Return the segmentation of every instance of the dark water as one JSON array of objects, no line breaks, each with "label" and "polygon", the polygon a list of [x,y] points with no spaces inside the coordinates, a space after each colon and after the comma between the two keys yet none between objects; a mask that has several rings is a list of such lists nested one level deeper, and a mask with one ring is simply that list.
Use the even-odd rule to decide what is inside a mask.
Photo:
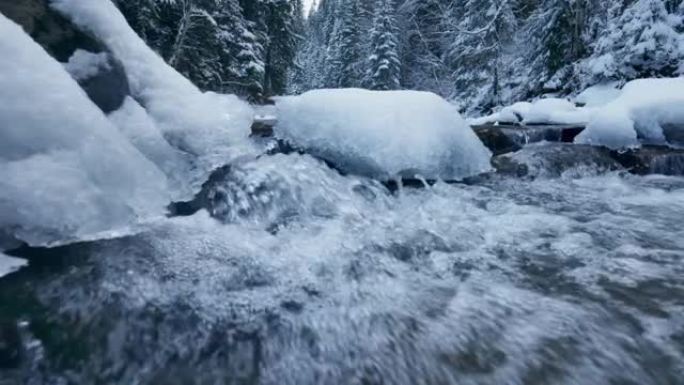
[{"label": "dark water", "polygon": [[191,217],[173,218],[150,224],[144,232],[127,238],[73,245],[51,250],[23,250],[32,257],[32,267],[0,280],[0,325],[7,352],[0,356],[0,384],[641,384],[684,384],[684,178],[656,176],[638,177],[616,172],[587,172],[587,167],[535,180],[492,178],[473,185],[438,183],[430,188],[401,190],[392,195],[378,182],[339,175],[309,157],[276,155],[243,165],[215,190],[214,220],[205,210]]}]

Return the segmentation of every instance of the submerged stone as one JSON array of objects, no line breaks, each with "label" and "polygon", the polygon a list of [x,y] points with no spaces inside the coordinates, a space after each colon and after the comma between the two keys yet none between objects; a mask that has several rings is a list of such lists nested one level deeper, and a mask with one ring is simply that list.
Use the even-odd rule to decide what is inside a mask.
[{"label": "submerged stone", "polygon": [[545,143],[526,146],[516,153],[500,155],[493,158],[492,163],[498,173],[511,176],[536,178],[541,177],[579,176],[592,175],[623,169],[621,164],[611,157],[610,151],[604,148],[591,146],[559,143]]}]

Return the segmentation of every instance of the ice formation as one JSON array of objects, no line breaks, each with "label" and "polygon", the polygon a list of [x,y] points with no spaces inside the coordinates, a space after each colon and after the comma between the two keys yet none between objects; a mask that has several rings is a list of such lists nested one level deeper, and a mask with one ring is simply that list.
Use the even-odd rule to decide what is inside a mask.
[{"label": "ice formation", "polygon": [[0,63],[0,228],[20,239],[33,244],[43,244],[77,238],[125,226],[140,218],[159,214],[168,200],[166,179],[155,165],[143,157],[92,102],[58,62],[53,59],[17,25],[0,15],[0,50],[4,58]]},{"label": "ice formation", "polygon": [[130,27],[115,5],[110,0],[52,0],[52,5],[79,26],[98,38],[124,66],[134,98],[140,102],[170,144],[196,159],[192,168],[196,174],[186,176],[196,190],[212,169],[225,164],[231,159],[252,150],[246,140],[254,113],[249,105],[232,95],[222,95],[210,92],[203,93],[189,81],[164,62],[162,58],[150,49]]}]

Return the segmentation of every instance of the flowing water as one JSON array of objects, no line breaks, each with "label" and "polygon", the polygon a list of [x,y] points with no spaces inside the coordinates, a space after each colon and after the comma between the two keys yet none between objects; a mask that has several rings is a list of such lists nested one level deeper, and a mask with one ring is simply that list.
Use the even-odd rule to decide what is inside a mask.
[{"label": "flowing water", "polygon": [[404,188],[392,193],[379,183],[366,179],[341,175],[309,157],[293,154],[264,157],[232,169],[210,194],[211,216],[205,210],[189,217],[170,218],[152,224],[138,235],[47,250],[32,250],[32,267],[0,281],[0,307],[6,335],[15,335],[22,354],[0,367],[0,384],[384,384],[684,384],[684,178],[658,176],[640,177],[618,172],[576,172],[532,181],[495,176],[470,185],[440,183],[420,189]]}]

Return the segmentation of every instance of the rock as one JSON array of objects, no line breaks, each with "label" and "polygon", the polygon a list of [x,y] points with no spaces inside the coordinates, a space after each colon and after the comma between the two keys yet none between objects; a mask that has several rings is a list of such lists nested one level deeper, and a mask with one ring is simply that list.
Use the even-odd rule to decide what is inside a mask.
[{"label": "rock", "polygon": [[254,137],[268,138],[273,137],[274,133],[275,119],[265,119],[255,118],[255,119],[251,127],[251,136]]},{"label": "rock", "polygon": [[210,174],[209,179],[203,184],[199,193],[190,201],[171,203],[168,208],[169,212],[169,216],[189,216],[193,215],[202,209],[207,209],[210,213],[218,200],[222,198],[216,196],[217,187],[224,183],[229,176],[232,170],[231,165],[226,165],[216,169]]},{"label": "rock", "polygon": [[108,65],[96,75],[92,77],[78,81],[79,85],[84,89],[91,100],[105,113],[109,113],[119,109],[122,105],[125,99],[130,93],[129,83],[123,66],[118,59],[114,58],[111,54],[107,54]]},{"label": "rock", "polygon": [[611,152],[612,157],[618,161],[621,165],[631,172],[639,175],[656,174],[660,174],[674,176],[684,176],[684,149],[677,149],[665,146],[642,146],[644,147],[623,152],[615,151]]},{"label": "rock", "polygon": [[684,125],[667,124],[662,127],[663,129],[663,133],[668,143],[677,146],[684,146]]},{"label": "rock", "polygon": [[104,51],[104,46],[87,34],[82,32],[64,17],[57,12],[50,8],[47,0],[0,0],[0,12],[23,27],[25,31],[51,55],[60,62],[66,62],[78,48],[93,52],[100,52]]},{"label": "rock", "polygon": [[484,144],[484,145],[490,149],[494,155],[499,155],[517,151],[521,149],[522,145],[505,132],[509,129],[502,128],[505,126],[485,125],[483,126],[479,126],[473,127],[476,134]]},{"label": "rock", "polygon": [[494,155],[499,155],[517,151],[529,143],[535,143],[543,141],[554,142],[572,143],[575,137],[584,130],[584,126],[560,125],[529,125],[525,126],[513,125],[498,125],[488,124],[473,127],[474,131],[486,146],[492,151]]},{"label": "rock", "polygon": [[497,173],[511,176],[536,178],[541,177],[559,177],[565,175],[574,175],[581,176],[589,174],[593,175],[622,169],[621,164],[612,157],[610,151],[604,148],[585,145],[558,143],[532,144],[515,153],[500,155],[493,158],[492,163]]},{"label": "rock", "polygon": [[[80,30],[64,17],[49,7],[48,0],[0,0],[0,12],[23,27],[25,31],[53,57],[64,64],[70,59],[78,49],[93,53],[107,52],[106,47],[88,34]],[[120,108],[130,91],[126,73],[121,63],[112,55],[108,53],[108,65],[95,75],[86,79],[77,79],[80,86],[85,90],[89,97],[103,112],[108,113]]]}]

